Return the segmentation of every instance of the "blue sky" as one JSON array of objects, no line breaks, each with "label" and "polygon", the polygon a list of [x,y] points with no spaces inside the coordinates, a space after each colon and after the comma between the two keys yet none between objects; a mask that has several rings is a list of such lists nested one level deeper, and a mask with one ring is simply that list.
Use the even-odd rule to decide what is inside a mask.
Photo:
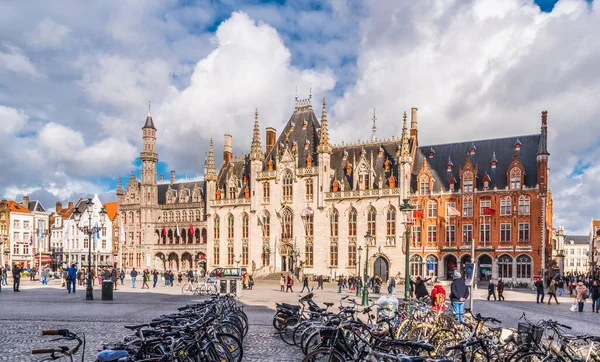
[{"label": "blue sky", "polygon": [[41,1],[0,3],[0,117],[4,126],[0,133],[0,168],[0,195],[18,199],[25,193],[48,205],[96,192],[112,199],[118,175],[126,181],[132,169],[139,177],[140,132],[150,99],[158,132],[159,172],[168,175],[173,168],[179,177],[201,175],[209,138],[214,138],[218,156],[224,132],[233,133],[235,154],[248,152],[254,108],[259,108],[261,126],[281,127],[290,115],[297,87],[299,96],[327,97],[334,142],[351,141],[368,131],[372,108],[377,108],[379,133],[398,134],[402,111],[419,106],[421,143],[435,143],[539,133],[539,112],[549,110],[551,185],[554,197],[555,223],[575,232],[585,232],[591,217],[598,217],[593,200],[600,196],[599,166],[595,161],[600,154],[597,95],[600,91],[600,73],[598,69],[600,20],[597,2],[582,0],[420,0],[346,0],[242,1],[110,0],[97,3],[68,1],[50,5]]}]

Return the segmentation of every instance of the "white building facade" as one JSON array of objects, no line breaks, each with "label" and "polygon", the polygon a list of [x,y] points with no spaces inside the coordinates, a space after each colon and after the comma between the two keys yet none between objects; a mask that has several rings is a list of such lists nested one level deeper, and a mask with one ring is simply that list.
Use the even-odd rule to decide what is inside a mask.
[{"label": "white building facade", "polygon": [[590,260],[589,256],[590,246],[590,237],[587,235],[565,235],[563,243],[565,263],[564,270],[565,273],[575,273],[573,274],[587,273],[590,269]]},{"label": "white building facade", "polygon": [[12,265],[18,264],[25,268],[30,268],[34,266],[33,260],[34,228],[34,217],[27,207],[12,201],[9,201],[10,209],[10,246],[9,263]]}]

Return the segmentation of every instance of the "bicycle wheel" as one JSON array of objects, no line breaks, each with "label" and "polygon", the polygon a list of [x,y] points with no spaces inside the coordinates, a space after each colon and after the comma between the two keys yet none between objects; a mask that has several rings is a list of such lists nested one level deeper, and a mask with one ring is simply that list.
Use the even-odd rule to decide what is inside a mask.
[{"label": "bicycle wheel", "polygon": [[192,286],[188,283],[189,284],[184,284],[182,287],[182,294],[185,295],[191,295],[192,293]]},{"label": "bicycle wheel", "polygon": [[427,340],[432,334],[434,327],[434,325],[422,323],[424,324],[419,324],[413,327],[408,333],[407,338],[410,340],[416,341]]},{"label": "bicycle wheel", "polygon": [[329,348],[325,348],[321,349],[318,349],[308,354],[301,362],[344,362],[346,361],[342,354],[334,350],[330,350]]},{"label": "bicycle wheel", "polygon": [[[552,361],[554,357],[550,356],[546,356],[544,353],[538,352],[530,352],[520,356],[520,357],[515,360],[515,362],[533,362]],[[557,361],[562,361],[562,358],[558,357],[557,356]]]},{"label": "bicycle wheel", "polygon": [[291,316],[286,319],[283,323],[283,325],[279,332],[281,338],[286,344],[291,345],[293,346],[294,344],[293,336],[295,327],[298,323],[298,318],[294,316]]},{"label": "bicycle wheel", "polygon": [[304,354],[307,355],[311,353],[311,352],[321,348],[323,345],[323,341],[321,337],[320,332],[319,330],[316,330],[307,337],[304,341],[301,347]]},{"label": "bicycle wheel", "polygon": [[218,341],[228,348],[229,351],[236,362],[241,362],[243,355],[243,347],[241,341],[231,334],[219,333],[217,336]]}]

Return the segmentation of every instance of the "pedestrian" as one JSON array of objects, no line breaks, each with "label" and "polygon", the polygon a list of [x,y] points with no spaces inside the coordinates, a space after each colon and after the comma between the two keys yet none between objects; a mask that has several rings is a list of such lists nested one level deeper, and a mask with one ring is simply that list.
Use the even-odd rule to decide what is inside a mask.
[{"label": "pedestrian", "polygon": [[488,293],[487,300],[489,301],[491,296],[493,296],[495,301],[497,300],[495,290],[496,287],[492,279],[489,280],[488,289]]},{"label": "pedestrian", "polygon": [[323,290],[323,276],[321,275],[320,274],[317,278],[317,289],[319,289]]},{"label": "pedestrian", "polygon": [[283,292],[284,292],[285,287],[286,283],[286,277],[285,279],[283,272],[280,276],[280,291]]},{"label": "pedestrian", "polygon": [[431,293],[432,309],[436,311],[442,311],[445,309],[444,304],[446,297],[446,292],[444,288],[440,283],[436,281]]},{"label": "pedestrian", "polygon": [[462,323],[464,318],[464,304],[465,300],[469,297],[469,289],[466,285],[465,281],[461,278],[461,274],[456,270],[453,274],[453,280],[451,284],[451,291],[450,298],[453,312],[457,317],[459,323]]},{"label": "pedestrian", "polygon": [[136,288],[136,278],[138,274],[134,267],[130,273],[130,275],[132,279],[132,288]]},{"label": "pedestrian", "polygon": [[174,285],[175,276],[174,272],[171,271],[169,275],[170,281],[170,287],[173,287]]},{"label": "pedestrian", "polygon": [[303,293],[305,288],[310,292],[311,291],[308,282],[308,278],[305,274],[303,277],[303,285],[302,289],[300,293]]},{"label": "pedestrian", "polygon": [[20,287],[20,283],[21,273],[23,271],[23,267],[22,269],[19,264],[15,264],[12,269],[13,277],[13,291],[16,292],[20,292],[19,287]]},{"label": "pedestrian", "polygon": [[559,278],[557,284],[556,282],[558,294],[560,296],[562,296],[563,292],[564,285],[564,281],[563,278]]},{"label": "pedestrian", "polygon": [[42,279],[42,285],[44,286],[48,286],[48,280],[49,274],[50,272],[48,268],[44,268],[42,271],[41,275]]},{"label": "pedestrian", "polygon": [[414,294],[417,300],[420,300],[428,296],[429,294],[425,283],[433,278],[428,278],[423,280],[420,276],[417,276],[415,281],[413,285],[414,287]]},{"label": "pedestrian", "polygon": [[149,282],[149,276],[150,274],[147,268],[143,272],[143,284],[142,289],[149,289],[148,280]]},{"label": "pedestrian", "polygon": [[194,278],[194,274],[192,270],[190,269],[187,273],[188,283],[192,283],[192,282]]},{"label": "pedestrian", "polygon": [[556,294],[556,282],[555,280],[551,280],[550,285],[548,288],[548,296],[549,294],[548,301],[548,305],[552,304],[551,303],[552,298],[553,296],[555,300],[557,305],[560,304],[558,301]]},{"label": "pedestrian", "polygon": [[177,278],[178,282],[178,286],[180,286],[182,282],[183,278],[183,274],[180,272],[182,271],[178,272]]},{"label": "pedestrian", "polygon": [[343,281],[341,275],[338,279],[338,293],[341,293],[343,286]]},{"label": "pedestrian", "polygon": [[293,277],[291,273],[287,275],[287,283],[286,292],[288,292],[289,291],[293,293],[293,288],[292,290],[293,282]]},{"label": "pedestrian", "polygon": [[70,268],[66,268],[67,276],[66,275],[67,281],[67,287],[68,293],[71,293],[71,288],[74,294],[75,292],[76,294],[76,285],[77,269],[75,264],[72,264]]},{"label": "pedestrian", "polygon": [[245,273],[243,276],[243,289],[248,289],[251,287],[249,286],[250,280],[249,273]]},{"label": "pedestrian", "polygon": [[504,301],[505,299],[503,295],[505,285],[503,280],[501,279],[500,278],[497,285],[498,297],[498,301]]},{"label": "pedestrian", "polygon": [[600,311],[600,285],[598,280],[594,280],[590,289],[592,300],[592,308],[593,312],[599,313]]},{"label": "pedestrian", "polygon": [[536,291],[537,289],[536,302],[537,304],[542,303],[544,303],[544,284],[542,280],[543,279],[538,279],[535,283]]},{"label": "pedestrian", "polygon": [[2,271],[2,284],[6,286],[7,284],[8,286],[7,279],[9,270],[10,272],[10,268],[7,263],[5,265]]},{"label": "pedestrian", "polygon": [[253,276],[251,273],[249,276],[249,289],[252,290],[254,285],[254,281]]},{"label": "pedestrian", "polygon": [[155,288],[158,280],[159,272],[155,269],[154,268],[152,275],[153,273],[153,288]]},{"label": "pedestrian", "polygon": [[110,273],[110,279],[113,284],[113,289],[116,290],[117,290],[117,268],[113,267]]},{"label": "pedestrian", "polygon": [[578,281],[577,286],[575,289],[576,296],[576,300],[578,304],[578,312],[583,312],[584,305],[585,301],[588,297],[588,293],[586,287],[585,287],[583,282],[581,281],[582,280]]},{"label": "pedestrian", "polygon": [[388,281],[388,287],[387,285],[388,293],[388,294],[393,295],[395,294],[395,290],[396,282],[394,277],[391,277]]},{"label": "pedestrian", "polygon": [[122,269],[121,269],[119,274],[120,284],[123,285],[124,285],[125,273],[126,272]]}]

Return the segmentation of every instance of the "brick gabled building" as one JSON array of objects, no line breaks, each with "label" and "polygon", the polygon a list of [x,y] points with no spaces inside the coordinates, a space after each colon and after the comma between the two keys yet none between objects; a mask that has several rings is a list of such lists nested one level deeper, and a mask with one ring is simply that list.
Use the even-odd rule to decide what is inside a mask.
[{"label": "brick gabled building", "polygon": [[[552,233],[552,195],[548,186],[547,113],[542,113],[542,125],[540,134],[447,144],[413,147],[414,159],[411,182],[411,203],[422,212],[423,218],[413,218],[411,244],[411,275],[435,275],[446,280],[455,268],[462,271],[464,264],[472,261],[471,246],[475,242],[475,259],[478,265],[477,271],[480,279],[487,271],[491,271],[491,277],[529,282],[533,278],[538,277],[548,270],[552,251],[550,242]],[[418,141],[415,134],[413,145]]]}]

